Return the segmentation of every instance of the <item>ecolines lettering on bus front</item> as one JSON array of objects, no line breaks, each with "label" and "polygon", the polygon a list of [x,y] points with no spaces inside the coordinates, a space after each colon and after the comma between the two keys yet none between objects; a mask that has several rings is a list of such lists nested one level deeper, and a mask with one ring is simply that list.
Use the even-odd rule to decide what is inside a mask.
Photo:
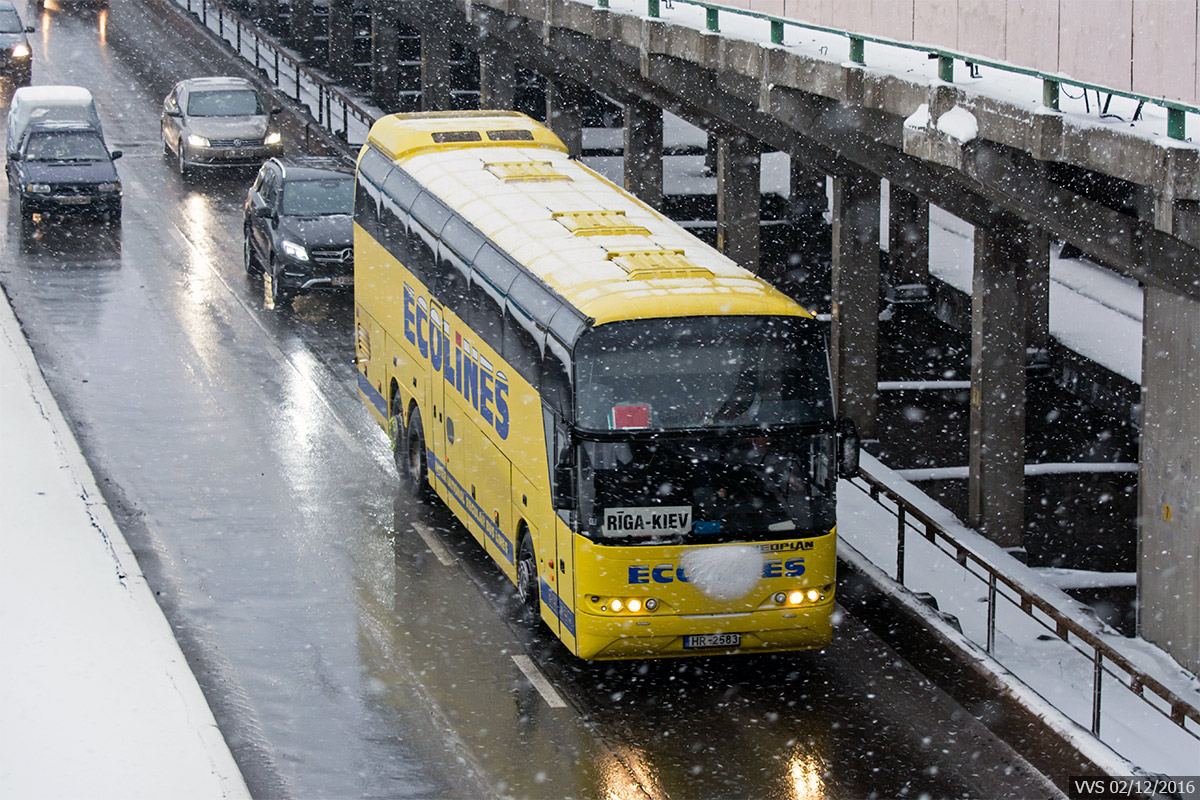
[{"label": "ecolines lettering on bus front", "polygon": [[443,317],[440,305],[422,296],[418,297],[410,286],[405,282],[403,293],[404,315],[403,329],[405,338],[417,348],[422,358],[428,360],[433,370],[441,373],[447,385],[453,388],[478,411],[483,420],[494,429],[501,439],[507,439],[509,428],[509,411],[507,400],[509,385],[505,373],[494,370],[491,363],[458,332],[454,332],[453,358],[450,343],[451,325]]},{"label": "ecolines lettering on bus front", "polygon": [[[644,584],[655,583],[666,584],[676,582],[689,582],[684,569],[671,564],[660,564],[655,566],[645,565],[633,565],[628,567],[628,584]],[[761,578],[798,577],[804,574],[805,568],[804,558],[790,558],[785,561],[775,560],[763,562]]]}]

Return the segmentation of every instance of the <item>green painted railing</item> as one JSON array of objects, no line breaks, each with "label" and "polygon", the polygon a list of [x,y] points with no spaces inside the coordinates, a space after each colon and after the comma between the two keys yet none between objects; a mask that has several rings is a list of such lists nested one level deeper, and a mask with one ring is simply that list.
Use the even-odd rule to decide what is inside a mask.
[{"label": "green painted railing", "polygon": [[[861,34],[800,21],[775,17],[765,13],[698,0],[666,0],[668,9],[673,3],[702,8],[706,14],[706,29],[711,32],[719,32],[720,14],[724,13],[764,20],[770,24],[770,41],[775,44],[784,44],[786,26],[845,37],[849,43],[849,57],[852,62],[865,65],[865,42],[921,52],[938,59],[938,76],[941,81],[954,82],[954,62],[961,61],[974,67],[983,66],[1010,73],[1037,78],[1043,81],[1043,106],[1059,111],[1060,88],[1063,84],[1112,96],[1122,97],[1164,108],[1167,113],[1167,136],[1177,140],[1186,140],[1186,113],[1200,114],[1200,106],[1191,105],[1160,96],[1156,97],[1084,82],[1056,74],[915,43]],[[662,0],[646,0],[647,16],[660,19],[662,13]],[[610,8],[610,0],[596,0],[599,8]]]}]

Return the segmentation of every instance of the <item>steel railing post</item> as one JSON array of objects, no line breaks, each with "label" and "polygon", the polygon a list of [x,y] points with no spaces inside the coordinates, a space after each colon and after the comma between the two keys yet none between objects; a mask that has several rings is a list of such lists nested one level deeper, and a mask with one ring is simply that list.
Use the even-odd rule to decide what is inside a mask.
[{"label": "steel railing post", "polygon": [[898,512],[897,517],[898,521],[897,532],[898,539],[897,546],[897,556],[896,579],[903,586],[905,579],[906,515],[904,505],[898,505]]}]

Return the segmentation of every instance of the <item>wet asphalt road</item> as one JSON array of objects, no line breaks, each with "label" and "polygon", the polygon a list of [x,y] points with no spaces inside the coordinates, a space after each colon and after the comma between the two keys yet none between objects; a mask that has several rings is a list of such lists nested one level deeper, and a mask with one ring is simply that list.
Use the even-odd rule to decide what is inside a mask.
[{"label": "wet asphalt road", "polygon": [[[545,633],[524,627],[509,586],[443,507],[413,507],[395,499],[396,479],[386,441],[355,397],[350,298],[307,296],[285,311],[263,308],[261,281],[246,276],[241,265],[241,206],[250,173],[185,183],[162,157],[157,125],[162,96],[179,77],[230,72],[208,45],[183,42],[138,0],[114,0],[109,12],[54,7],[34,16],[35,83],[81,83],[95,93],[125,187],[125,218],[117,231],[84,222],[40,228],[25,236],[7,199],[0,278],[51,385],[183,644],[255,796],[310,798],[390,797],[683,798],[1043,797],[1055,790],[957,705],[910,668],[852,617],[840,616],[834,644],[824,652],[753,658],[595,664],[574,660]],[[528,657],[564,702],[553,708],[518,667]],[[455,557],[444,564],[415,527]]]}]

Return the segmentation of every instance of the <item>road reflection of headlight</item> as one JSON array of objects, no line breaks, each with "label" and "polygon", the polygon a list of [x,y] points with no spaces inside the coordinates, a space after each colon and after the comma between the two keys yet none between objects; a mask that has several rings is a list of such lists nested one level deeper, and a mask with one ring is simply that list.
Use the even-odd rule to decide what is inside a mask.
[{"label": "road reflection of headlight", "polygon": [[826,797],[821,765],[817,759],[810,756],[794,755],[789,763],[789,776],[795,800],[817,800]]}]

